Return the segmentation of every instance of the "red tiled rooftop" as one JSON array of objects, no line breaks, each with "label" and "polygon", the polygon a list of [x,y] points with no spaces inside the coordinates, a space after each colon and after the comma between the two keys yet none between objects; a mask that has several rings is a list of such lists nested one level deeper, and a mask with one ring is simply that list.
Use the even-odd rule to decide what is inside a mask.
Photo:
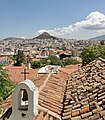
[{"label": "red tiled rooftop", "polygon": [[[48,79],[47,83],[43,87],[40,92],[39,95],[39,110],[45,112],[44,115],[43,119],[54,120],[56,117],[56,119],[69,120],[104,120],[105,116],[105,60],[103,61],[102,59],[98,59],[83,67],[80,67],[79,70],[77,65],[74,65],[68,66],[65,68],[61,68],[59,73],[57,74],[51,74],[51,75]],[[49,75],[46,75],[46,77],[42,75],[35,79],[34,82],[36,84],[40,84],[40,79],[45,82],[45,78]],[[39,117],[43,116],[42,115],[43,114],[39,112]],[[69,72],[64,69],[71,69]],[[8,105],[8,101],[4,103],[7,105]],[[40,86],[44,84],[42,83],[43,84],[39,85],[39,90],[40,88]]]},{"label": "red tiled rooftop", "polygon": [[36,116],[34,120],[42,120],[43,118],[43,112],[39,113],[41,114],[38,114],[37,118]]},{"label": "red tiled rooftop", "polygon": [[79,69],[80,64],[75,64],[77,65],[69,65],[65,67],[62,67],[58,70],[65,73],[70,74]]},{"label": "red tiled rooftop", "polygon": [[[63,102],[64,94],[66,86],[66,82],[68,79],[68,75],[64,73],[60,73],[56,74],[53,74],[49,77],[47,82],[43,88],[39,93],[39,108],[40,106],[42,110],[46,109],[47,111],[51,111],[51,114],[56,114],[56,118],[57,116],[59,117],[62,111],[63,106]],[[40,86],[41,87],[48,76],[48,74],[41,74],[37,76],[32,80],[35,84],[35,85],[39,87],[39,91],[40,90]],[[5,106],[7,101],[8,102],[10,103],[11,106],[11,101],[12,100],[8,101],[8,99],[7,99],[2,106],[3,109],[5,109],[4,104]],[[45,116],[44,119],[46,118]],[[9,105],[8,107],[10,107]],[[40,115],[39,116],[40,118]]]},{"label": "red tiled rooftop", "polygon": [[[23,81],[24,79],[24,75],[21,73],[24,72],[24,67],[22,66],[17,66],[19,67],[15,66],[6,66],[5,68],[8,70],[9,76],[11,80],[17,83]],[[30,74],[25,75],[28,76],[25,78],[32,80],[33,80],[36,75],[37,75],[38,69],[27,69],[26,71]]]},{"label": "red tiled rooftop", "polygon": [[[62,119],[65,120],[69,119],[74,120],[83,120],[81,119],[88,120],[103,120],[105,115],[105,114],[103,111],[105,110],[105,103],[103,102],[105,99],[105,83],[104,85],[105,79],[104,77],[105,73],[104,74],[105,66],[105,61],[101,60],[102,59],[98,59],[85,66],[80,68],[79,70],[71,74],[67,84],[67,88],[65,94],[64,106]],[[100,114],[102,113],[100,112],[104,113],[102,117]]]}]

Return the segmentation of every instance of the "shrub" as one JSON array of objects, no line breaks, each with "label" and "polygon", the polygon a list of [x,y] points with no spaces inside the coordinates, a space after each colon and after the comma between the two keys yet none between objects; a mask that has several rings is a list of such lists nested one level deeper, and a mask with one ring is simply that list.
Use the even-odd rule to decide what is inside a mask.
[{"label": "shrub", "polygon": [[81,63],[76,60],[72,58],[64,58],[62,61],[64,66],[72,64],[78,64]]},{"label": "shrub", "polygon": [[47,59],[47,62],[49,60],[50,61],[49,64],[52,65],[58,65],[62,66],[62,61],[60,61],[60,59],[56,56],[51,55],[51,57],[50,55]]},{"label": "shrub", "polygon": [[41,66],[41,62],[39,61],[33,61],[32,63],[31,61],[31,66],[33,69],[38,68],[42,67]]}]

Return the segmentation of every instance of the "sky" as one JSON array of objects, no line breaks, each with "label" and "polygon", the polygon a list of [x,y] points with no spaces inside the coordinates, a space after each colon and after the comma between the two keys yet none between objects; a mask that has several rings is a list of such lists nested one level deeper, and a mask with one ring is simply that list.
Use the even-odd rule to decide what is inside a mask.
[{"label": "sky", "polygon": [[72,38],[77,39],[86,39],[94,37],[100,35],[104,35],[105,33],[105,0],[0,0],[0,39],[11,37],[32,38],[46,31],[52,35],[59,37],[67,38],[72,39]]}]

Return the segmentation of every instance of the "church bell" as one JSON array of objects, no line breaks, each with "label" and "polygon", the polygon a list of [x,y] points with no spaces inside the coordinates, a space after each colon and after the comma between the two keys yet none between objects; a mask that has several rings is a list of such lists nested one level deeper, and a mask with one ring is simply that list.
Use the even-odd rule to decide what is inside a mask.
[{"label": "church bell", "polygon": [[24,88],[23,92],[23,96],[22,101],[27,101],[28,99],[28,94],[26,90]]}]

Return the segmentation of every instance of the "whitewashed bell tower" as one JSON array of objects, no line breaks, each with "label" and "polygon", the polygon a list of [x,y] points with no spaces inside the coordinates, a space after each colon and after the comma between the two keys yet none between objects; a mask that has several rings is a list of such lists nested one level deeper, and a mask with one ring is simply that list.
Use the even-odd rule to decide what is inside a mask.
[{"label": "whitewashed bell tower", "polygon": [[35,117],[38,113],[38,89],[31,80],[26,80],[22,82],[17,85],[12,95],[12,113],[9,119],[10,120],[34,120]]}]

